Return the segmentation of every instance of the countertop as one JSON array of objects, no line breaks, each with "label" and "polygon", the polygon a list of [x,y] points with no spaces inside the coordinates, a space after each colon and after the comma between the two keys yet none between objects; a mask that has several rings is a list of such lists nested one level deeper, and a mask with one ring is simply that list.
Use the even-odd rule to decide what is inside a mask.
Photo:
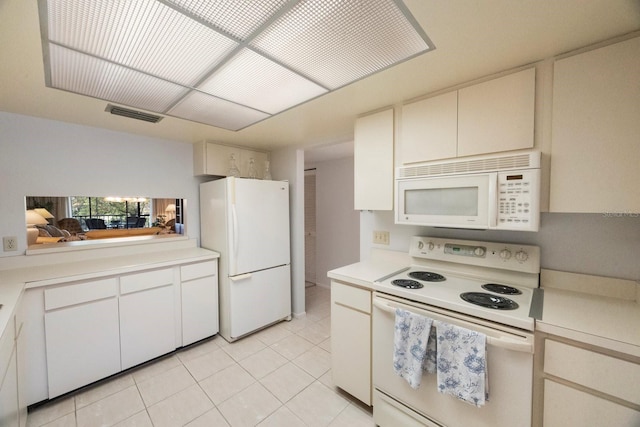
[{"label": "countertop", "polygon": [[544,305],[542,319],[536,322],[536,330],[582,342],[640,358],[640,305],[639,301],[640,285],[635,281],[547,270],[541,270],[541,285],[544,290]]},{"label": "countertop", "polygon": [[[536,331],[543,332],[630,355],[640,358],[640,283],[635,281],[547,270],[542,269],[541,274],[541,286],[544,290],[544,298],[542,319],[536,321]],[[330,278],[354,284],[361,287],[372,290],[376,289],[374,281],[398,272],[410,264],[410,258],[388,251],[379,251],[369,259],[332,270],[327,274]]]},{"label": "countertop", "polygon": [[410,258],[408,254],[404,253],[374,249],[369,259],[332,270],[328,272],[328,277],[332,279],[348,282],[365,288],[373,290],[373,282],[384,277],[394,274],[408,267],[410,263]]}]

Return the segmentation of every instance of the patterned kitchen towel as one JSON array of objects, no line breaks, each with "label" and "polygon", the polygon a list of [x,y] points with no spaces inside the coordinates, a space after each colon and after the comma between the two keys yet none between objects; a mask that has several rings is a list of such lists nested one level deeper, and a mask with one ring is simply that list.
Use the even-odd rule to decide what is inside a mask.
[{"label": "patterned kitchen towel", "polygon": [[444,394],[450,394],[466,402],[479,407],[483,406],[488,398],[488,383],[486,365],[486,335],[481,333],[435,320],[434,325],[437,332],[437,381],[439,391]]},{"label": "patterned kitchen towel", "polygon": [[395,373],[406,380],[413,389],[417,389],[420,384],[423,372],[423,367],[427,353],[427,346],[433,321],[432,319],[401,309],[396,309],[395,318],[394,347],[393,365]]}]

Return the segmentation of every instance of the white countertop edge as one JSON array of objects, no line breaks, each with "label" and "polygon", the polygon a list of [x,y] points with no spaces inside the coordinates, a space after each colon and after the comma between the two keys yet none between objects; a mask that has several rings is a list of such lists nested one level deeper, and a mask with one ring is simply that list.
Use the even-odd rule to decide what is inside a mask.
[{"label": "white countertop edge", "polygon": [[536,321],[536,331],[550,334],[580,342],[590,345],[600,347],[604,349],[618,352],[636,357],[640,357],[640,346],[635,345],[579,331],[551,324],[545,323],[542,321]]},{"label": "white countertop edge", "polygon": [[[54,274],[50,265],[46,267],[46,271],[39,274],[31,270],[24,278],[32,278],[26,281],[26,289],[39,287],[62,283],[107,276],[124,274],[145,269],[154,269],[173,266],[181,264],[211,260],[219,258],[220,254],[216,252],[200,248],[187,249],[169,252],[157,252],[139,255],[135,257],[127,256],[106,258],[92,261],[84,266],[76,266],[76,262],[58,266],[60,271]],[[64,272],[65,267],[71,267]]]}]

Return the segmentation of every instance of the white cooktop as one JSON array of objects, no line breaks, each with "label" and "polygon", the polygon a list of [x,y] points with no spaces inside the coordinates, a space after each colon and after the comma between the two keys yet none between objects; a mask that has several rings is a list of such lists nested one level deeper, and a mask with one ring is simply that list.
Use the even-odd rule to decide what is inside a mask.
[{"label": "white cooktop", "polygon": [[[482,319],[532,331],[535,324],[531,311],[532,304],[536,299],[536,305],[540,302],[533,294],[538,292],[539,274],[539,248],[534,246],[517,245],[491,242],[484,242],[422,237],[413,237],[410,250],[412,264],[406,270],[375,281],[376,290],[417,302],[454,311]],[[459,295],[466,292],[479,292],[510,299],[518,305],[516,309],[502,310],[479,306],[463,300]],[[522,293],[515,295],[505,295],[483,289],[482,284],[493,283],[517,288]],[[439,282],[419,281],[408,274],[415,271],[427,271],[443,275],[447,279]],[[392,281],[397,279],[411,279],[424,285],[419,289],[404,288],[393,285]]]}]

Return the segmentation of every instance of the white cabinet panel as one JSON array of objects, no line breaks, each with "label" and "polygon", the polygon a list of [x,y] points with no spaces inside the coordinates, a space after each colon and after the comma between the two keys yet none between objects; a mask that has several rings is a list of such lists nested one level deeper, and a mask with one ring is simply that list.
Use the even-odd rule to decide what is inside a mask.
[{"label": "white cabinet panel", "polygon": [[253,159],[258,179],[264,178],[265,165],[265,161],[269,159],[269,154],[265,152],[253,150],[210,142],[201,141],[193,145],[194,161],[194,175],[229,176],[232,154],[234,157],[236,167],[239,169],[241,177],[248,177],[250,160]]},{"label": "white cabinet panel", "polygon": [[640,412],[593,395],[549,380],[545,380],[544,389],[544,427],[573,427],[596,426],[637,427],[640,423]]},{"label": "white cabinet panel", "polygon": [[521,149],[532,148],[534,144],[535,71],[535,67],[529,69],[460,89],[458,93],[458,135],[457,156],[465,156]]},{"label": "white cabinet panel", "polygon": [[175,350],[175,329],[174,292],[172,284],[121,296],[119,300],[120,312],[120,329],[122,369],[126,369]]},{"label": "white cabinet panel", "polygon": [[447,158],[453,158],[457,156],[458,93],[455,91],[402,106],[402,128],[400,150],[400,159],[403,164]]},{"label": "white cabinet panel", "polygon": [[[8,359],[0,359],[0,363],[2,363],[2,368],[6,370],[4,377],[0,377],[0,426],[5,427],[19,427],[19,415],[18,390],[16,370],[17,370],[16,357],[16,351],[11,351]],[[15,350],[12,339],[9,348]]]},{"label": "white cabinet panel", "polygon": [[182,308],[182,345],[185,346],[205,338],[216,334],[219,330],[218,305],[218,277],[215,275],[182,282],[181,286]]},{"label": "white cabinet panel", "polygon": [[618,213],[640,213],[640,192],[636,191],[640,179],[640,71],[640,37],[556,61],[554,69],[550,192],[550,212]]},{"label": "white cabinet panel", "polygon": [[570,381],[628,401],[640,406],[640,365],[618,359],[595,352],[546,339],[544,363],[545,372]]},{"label": "white cabinet panel", "polygon": [[218,268],[217,261],[209,261],[207,262],[203,262],[186,265],[180,267],[180,272],[182,282],[208,276],[213,276],[217,275]]},{"label": "white cabinet panel", "polygon": [[120,371],[120,348],[118,320],[118,300],[115,297],[63,308],[45,313],[47,370],[48,374],[48,397],[52,398],[116,373]]},{"label": "white cabinet panel", "polygon": [[394,135],[394,109],[390,109],[359,118],[355,121],[354,138],[354,204],[356,210],[393,210],[393,185],[394,181],[393,170]]},{"label": "white cabinet panel", "polygon": [[[371,315],[371,292],[332,281],[331,286],[331,323],[332,373],[333,381],[336,385],[368,405],[372,403],[371,354]],[[363,308],[365,312],[349,307],[352,305]]]}]

